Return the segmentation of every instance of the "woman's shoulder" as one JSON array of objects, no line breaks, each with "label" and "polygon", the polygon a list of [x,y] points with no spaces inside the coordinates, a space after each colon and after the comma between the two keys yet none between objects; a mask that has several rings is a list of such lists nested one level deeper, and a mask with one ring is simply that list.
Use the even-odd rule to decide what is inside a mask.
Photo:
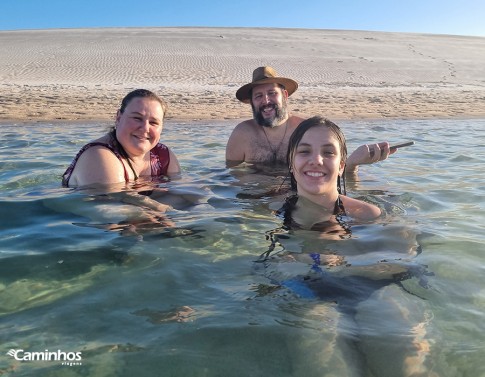
[{"label": "woman's shoulder", "polygon": [[345,208],[346,213],[351,217],[361,220],[371,220],[375,219],[381,215],[381,211],[380,208],[373,204],[357,199],[342,195],[341,194],[341,199]]},{"label": "woman's shoulder", "polygon": [[112,143],[107,135],[106,135],[96,139],[92,140],[88,142],[81,147],[80,152],[82,153],[90,149],[96,149],[96,147],[112,149],[113,148]]},{"label": "woman's shoulder", "polygon": [[110,134],[106,134],[90,142],[92,144],[101,144],[112,145],[113,143]]},{"label": "woman's shoulder", "polygon": [[122,157],[114,146],[111,138],[109,134],[106,134],[99,138],[91,141],[86,144],[81,148],[76,157],[76,162],[81,163],[88,163],[88,165],[102,161],[105,163],[110,163],[122,159]]}]

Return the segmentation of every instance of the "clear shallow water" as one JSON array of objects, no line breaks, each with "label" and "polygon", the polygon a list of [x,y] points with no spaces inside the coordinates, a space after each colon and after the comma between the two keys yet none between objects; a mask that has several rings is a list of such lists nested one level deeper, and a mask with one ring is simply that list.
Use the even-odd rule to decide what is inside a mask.
[{"label": "clear shallow water", "polygon": [[[382,164],[361,168],[360,183],[348,182],[348,194],[374,201],[387,210],[388,216],[379,223],[353,226],[350,240],[321,239],[318,232],[298,232],[279,239],[270,261],[254,263],[270,246],[267,233],[281,226],[281,220],[273,215],[282,198],[263,195],[270,188],[280,186],[282,172],[271,174],[248,168],[228,170],[224,166],[224,147],[234,123],[167,124],[162,140],[174,149],[184,169],[183,179],[158,185],[168,190],[164,200],[177,202],[180,210],[161,220],[152,211],[121,202],[123,194],[102,196],[60,187],[60,176],[82,144],[102,134],[101,125],[77,123],[4,124],[0,129],[0,333],[0,375],[31,376],[401,376],[426,367],[431,376],[485,376],[485,320],[484,255],[485,120],[425,120],[414,121],[342,122],[351,150],[363,142],[386,140],[397,142],[413,139],[417,145],[403,149]],[[10,349],[28,352],[60,351],[82,353],[81,365],[65,366],[59,361],[18,361],[6,354]],[[313,268],[309,253],[320,252],[343,258],[348,266]],[[199,199],[195,206],[183,205],[186,197]]]}]

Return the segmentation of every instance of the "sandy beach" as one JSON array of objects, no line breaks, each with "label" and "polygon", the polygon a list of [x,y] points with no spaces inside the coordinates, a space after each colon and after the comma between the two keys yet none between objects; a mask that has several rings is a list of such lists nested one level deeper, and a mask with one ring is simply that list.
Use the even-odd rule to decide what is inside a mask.
[{"label": "sandy beach", "polygon": [[291,112],[302,115],[322,114],[332,119],[435,118],[464,118],[485,117],[485,37],[476,37],[332,30],[243,28],[111,28],[107,29],[79,29],[0,31],[0,121],[112,120],[123,96],[132,89],[141,87],[154,90],[169,102],[168,118],[185,120],[240,119],[251,117],[251,108],[235,99],[236,89],[251,81],[253,68],[270,64],[283,76],[295,79],[301,85],[289,102]]}]

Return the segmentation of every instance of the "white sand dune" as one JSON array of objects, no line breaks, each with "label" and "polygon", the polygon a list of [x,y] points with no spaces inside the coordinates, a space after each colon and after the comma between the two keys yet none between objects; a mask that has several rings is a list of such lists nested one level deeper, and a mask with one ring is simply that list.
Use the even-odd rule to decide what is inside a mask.
[{"label": "white sand dune", "polygon": [[307,115],[319,114],[338,119],[374,118],[485,117],[485,37],[474,37],[374,32],[297,29],[233,28],[110,28],[106,29],[77,29],[0,31],[0,120],[51,120],[60,119],[101,120],[112,119],[122,98],[129,90],[142,87],[153,90],[166,99],[170,108],[169,117],[181,119],[237,119],[251,116],[250,107],[237,101],[234,94],[238,87],[250,81],[255,67],[271,64],[282,76],[291,77],[300,83],[299,89],[290,99],[290,110]]}]

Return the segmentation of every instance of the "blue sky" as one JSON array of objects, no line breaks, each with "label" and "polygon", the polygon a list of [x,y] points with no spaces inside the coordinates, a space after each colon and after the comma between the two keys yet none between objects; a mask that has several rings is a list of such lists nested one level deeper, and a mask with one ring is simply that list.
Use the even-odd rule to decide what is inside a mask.
[{"label": "blue sky", "polygon": [[479,0],[344,0],[295,0],[291,1],[253,0],[95,0],[2,0],[0,4],[0,30],[103,27],[194,26],[223,27],[275,27],[387,31],[485,36],[485,0]]}]

